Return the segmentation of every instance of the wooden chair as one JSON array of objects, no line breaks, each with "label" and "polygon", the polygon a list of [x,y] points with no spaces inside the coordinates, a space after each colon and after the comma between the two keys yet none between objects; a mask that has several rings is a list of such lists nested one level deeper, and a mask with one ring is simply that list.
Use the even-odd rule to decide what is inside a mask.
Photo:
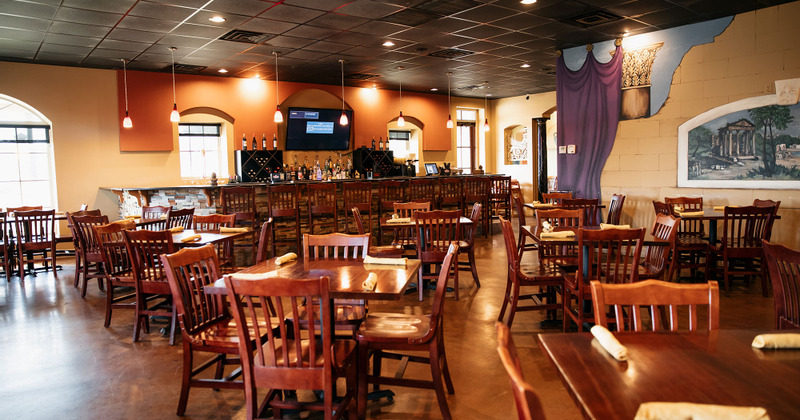
[{"label": "wooden chair", "polygon": [[665,246],[652,245],[647,248],[644,258],[639,267],[639,280],[651,279],[662,280],[665,274],[669,274],[667,278],[671,278],[671,265],[670,255],[674,247],[677,229],[680,219],[676,218],[671,215],[657,214],[651,233],[653,237],[664,241],[668,244]]},{"label": "wooden chair", "polygon": [[0,258],[2,258],[3,273],[5,276],[8,282],[10,282],[13,266],[10,252],[11,248],[8,236],[9,228],[7,225],[6,212],[0,212]]},{"label": "wooden chair", "polygon": [[298,184],[288,184],[284,185],[270,185],[268,191],[269,217],[273,219],[272,240],[272,254],[277,255],[277,245],[280,244],[286,245],[294,243],[296,247],[297,252],[301,252],[300,215],[299,200],[300,202],[300,193]]},{"label": "wooden chair", "polygon": [[[414,315],[406,313],[378,313],[369,315],[356,333],[358,344],[358,412],[360,418],[365,418],[366,408],[366,394],[368,383],[379,385],[401,386],[434,389],[443,418],[449,420],[451,417],[445,393],[445,385],[448,393],[453,394],[454,390],[445,353],[443,329],[444,323],[444,300],[450,271],[458,251],[457,243],[452,243],[443,260],[436,287],[436,291],[429,315]],[[426,381],[401,377],[403,372],[390,376],[381,376],[382,361],[384,357],[403,360],[400,365],[404,366],[409,362],[426,363],[430,365],[432,380]],[[428,351],[428,357],[407,355],[409,351]],[[369,356],[373,358],[372,374],[368,375]]]},{"label": "wooden chair", "polygon": [[[343,201],[345,212],[345,233],[350,233],[354,230],[361,234],[365,233],[357,230],[358,227],[355,221],[355,229],[350,229],[350,220],[351,216],[347,213],[350,209],[356,208],[367,216],[366,221],[366,231],[372,235],[372,183],[366,182],[355,181],[353,182],[346,182],[342,184],[343,192]],[[362,218],[362,228],[364,223]]]},{"label": "wooden chair", "polygon": [[103,263],[103,272],[105,276],[106,300],[104,327],[109,327],[113,308],[136,309],[136,292],[127,292],[128,289],[135,290],[135,280],[132,268],[131,258],[129,256],[125,241],[124,231],[136,229],[135,221],[130,220],[122,220],[103,225],[93,227],[101,252],[101,256]]},{"label": "wooden chair", "polygon": [[[470,271],[477,288],[481,287],[475,261],[474,246],[475,238],[482,209],[481,203],[474,203],[469,219],[473,222],[470,226],[465,226],[462,238],[459,242],[459,251],[457,263],[459,269],[463,268]],[[461,261],[460,256],[466,254],[467,256],[467,261]]]},{"label": "wooden chair", "polygon": [[258,264],[267,260],[270,258],[270,250],[272,249],[270,243],[273,236],[272,230],[273,228],[273,219],[270,218],[262,224],[259,235],[258,246],[256,257],[254,263]]},{"label": "wooden chair", "polygon": [[[414,219],[417,212],[424,211],[430,211],[431,207],[429,202],[409,202],[405,203],[395,203],[393,207],[394,211],[400,218],[409,218]],[[395,230],[395,236],[392,245],[400,245],[407,249],[413,249],[416,245],[416,235],[413,226],[409,228],[401,228]]]},{"label": "wooden chair", "polygon": [[455,209],[462,210],[464,207],[464,182],[462,178],[441,178],[439,181],[438,208],[442,210]]},{"label": "wooden chair", "polygon": [[[221,189],[222,213],[226,215],[235,214],[235,219],[233,225],[235,227],[246,227],[255,231],[258,227],[256,223],[258,216],[255,200],[255,187],[239,186],[234,187],[226,186]],[[231,257],[235,258],[235,248],[245,250],[249,247],[251,255],[255,256],[256,244],[257,237],[253,236],[252,238],[244,238],[234,241]],[[235,261],[231,261],[232,266],[236,266]]]},{"label": "wooden chair", "polygon": [[557,205],[561,205],[562,200],[566,198],[567,200],[572,198],[572,192],[549,192],[547,193],[542,193],[542,200],[546,203]]},{"label": "wooden chair", "polygon": [[189,208],[185,209],[176,210],[170,209],[167,214],[167,229],[178,227],[182,227],[185,229],[191,229],[194,223],[192,223],[195,210],[194,208]]},{"label": "wooden chair", "polygon": [[591,311],[587,301],[591,299],[590,282],[595,280],[611,284],[632,283],[638,281],[638,265],[640,258],[645,229],[622,229],[588,230],[581,228],[578,232],[578,269],[576,273],[565,275],[565,283],[563,299],[564,311],[564,332],[568,332],[571,320],[577,324],[579,332],[583,331],[584,322],[592,323],[595,318]]},{"label": "wooden chair", "polygon": [[661,214],[674,216],[670,206],[663,202],[654,200],[653,202],[654,210],[656,214],[656,215]]},{"label": "wooden chair", "polygon": [[[42,263],[45,267],[50,268],[55,274],[56,258],[56,242],[54,216],[55,218],[55,210],[34,210],[26,211],[14,210],[16,250],[18,270],[21,281],[24,280],[26,264]],[[41,256],[36,255],[41,252]]]},{"label": "wooden chair", "polygon": [[[680,279],[680,274],[683,269],[690,269],[690,273],[693,279],[697,274],[697,270],[708,265],[707,257],[710,244],[706,236],[704,224],[702,220],[686,218],[682,218],[678,230],[673,258],[674,271],[676,275],[676,281]],[[669,208],[672,215],[680,217],[679,212],[675,209],[683,209],[683,211],[703,211],[703,197],[665,197],[665,203]]]},{"label": "wooden chair", "polygon": [[753,206],[758,207],[769,207],[773,209],[773,222],[770,226],[770,231],[765,233],[765,236],[771,238],[771,229],[774,222],[775,216],[776,216],[781,203],[781,201],[767,200],[754,199]]},{"label": "wooden chair", "polygon": [[[378,212],[378,218],[387,217],[394,213],[394,207],[395,203],[406,202],[406,182],[399,180],[382,180],[378,182],[379,189]],[[383,240],[383,229],[379,226],[378,246]]]},{"label": "wooden chair", "polygon": [[65,213],[68,223],[68,227],[72,236],[72,241],[76,259],[75,266],[74,283],[74,287],[78,287],[83,269],[83,257],[80,251],[81,245],[76,234],[72,220],[72,216],[84,216],[88,215],[93,216],[100,216],[102,212],[98,209],[96,210],[80,210],[76,212],[67,212]]},{"label": "wooden chair", "polygon": [[[647,330],[658,331],[663,328],[675,333],[679,328],[678,307],[688,307],[688,331],[698,332],[698,306],[707,306],[707,331],[719,330],[719,291],[717,282],[711,281],[704,284],[677,284],[656,280],[647,280],[629,284],[604,284],[594,279],[590,284],[596,324],[608,328],[609,324],[608,313],[612,313],[612,322],[616,324],[617,331],[628,330],[638,332]],[[643,321],[643,309],[649,318],[649,328]],[[654,316],[658,311],[662,314],[660,322],[658,316]],[[669,315],[665,316],[667,310]]]},{"label": "wooden chair", "polygon": [[[317,328],[316,325],[328,325],[331,306],[329,294],[329,278],[307,279],[268,278],[259,281],[241,280],[226,276],[225,280],[237,327],[239,347],[238,351],[242,356],[242,370],[244,374],[247,419],[266,416],[266,408],[271,407],[275,418],[283,418],[283,409],[304,409],[323,410],[325,419],[341,419],[349,409],[350,418],[356,418],[356,364],[357,348],[353,340],[334,339],[330,328]],[[308,403],[282,399],[281,390],[293,390],[297,389],[322,390],[324,396],[322,401]],[[308,333],[301,331],[299,324],[290,321],[300,317],[304,307],[303,302],[320,306],[321,311],[309,313]],[[347,393],[339,399],[335,399],[336,380],[344,376],[347,381]],[[258,388],[268,389],[262,403],[258,402]],[[256,338],[266,336],[265,344],[256,344]],[[276,308],[276,314],[271,313],[270,307]]]},{"label": "wooden chair", "polygon": [[609,204],[607,216],[606,223],[610,224],[619,225],[622,213],[624,203],[626,196],[618,194],[613,194]]},{"label": "wooden chair", "polygon": [[[184,248],[173,254],[161,255],[160,258],[165,270],[180,322],[183,340],[183,366],[181,388],[177,411],[177,415],[184,416],[190,389],[196,387],[218,389],[245,389],[244,382],[233,380],[241,374],[239,368],[223,378],[225,365],[239,364],[239,338],[236,325],[223,300],[218,297],[204,293],[204,288],[221,277],[216,251],[212,244],[201,247],[190,247]],[[194,368],[194,352],[214,353],[213,357]],[[199,374],[211,367],[215,368],[213,379],[198,378]]]},{"label": "wooden chair", "polygon": [[[490,176],[490,189],[489,198],[490,214],[493,219],[503,215],[507,220],[510,219],[512,203],[511,202],[511,176]],[[493,221],[490,220],[489,232],[493,232]]]},{"label": "wooden chair", "polygon": [[[197,233],[206,232],[219,232],[221,227],[231,228],[235,227],[236,217],[236,213],[231,214],[196,215],[193,219],[193,228]],[[215,245],[218,255],[221,270],[235,271],[238,269],[235,263],[234,244],[230,241],[219,242]]]},{"label": "wooden chair", "polygon": [[149,316],[162,316],[171,318],[170,329],[170,345],[174,344],[177,333],[176,311],[172,302],[171,292],[162,263],[159,257],[160,255],[174,253],[176,248],[172,239],[172,233],[168,231],[126,230],[124,232],[127,251],[131,259],[135,283],[136,303],[134,319],[133,342],[139,341],[141,327],[149,334]]},{"label": "wooden chair", "polygon": [[532,386],[525,381],[514,342],[509,327],[500,322],[496,322],[496,327],[498,340],[497,351],[502,363],[508,375],[517,410],[518,420],[528,420],[545,419],[541,401]]},{"label": "wooden chair", "polygon": [[[533,251],[537,250],[538,246],[532,233],[523,229],[523,226],[528,226],[528,225],[521,196],[513,196],[512,199],[517,212],[519,229],[517,247],[521,257],[525,251]],[[525,243],[529,240],[530,238],[530,243]]]},{"label": "wooden chair", "polygon": [[[441,268],[441,262],[448,251],[451,242],[458,243],[461,239],[461,227],[460,222],[461,210],[449,211],[424,211],[415,213],[415,230],[417,257],[421,262],[418,275],[418,284],[419,300],[423,301],[423,291],[425,287],[425,281],[429,279],[438,279]],[[453,286],[456,300],[458,300],[459,293],[458,284],[458,265],[454,264]]]},{"label": "wooden chair", "polygon": [[[762,240],[771,240],[767,235],[771,230],[773,209],[769,207],[762,207],[747,206],[743,207],[725,207],[724,214],[722,236],[719,244],[709,247],[708,265],[707,270],[714,271],[722,271],[726,294],[730,292],[731,275],[746,275],[748,284],[753,275],[758,275],[761,279],[763,296],[768,297],[768,282],[766,270],[763,260]],[[717,267],[717,258],[723,260],[721,269]]]},{"label": "wooden chair", "polygon": [[[542,241],[537,248],[540,265],[555,265],[572,272],[577,266],[578,251],[576,246],[548,244],[546,241]],[[550,224],[552,228],[564,228],[576,230],[583,227],[584,219],[584,212],[579,209],[568,210],[566,209],[539,209],[535,210],[537,231],[541,232],[543,228],[543,224],[546,220]]]},{"label": "wooden chair", "polygon": [[172,209],[168,206],[143,206],[141,216],[142,220],[158,220],[163,219],[163,222],[152,223],[147,225],[145,229],[152,230],[163,230],[167,229],[167,224],[166,220],[168,212]]},{"label": "wooden chair", "polygon": [[436,180],[432,179],[426,179],[422,178],[420,179],[411,179],[408,184],[408,198],[409,202],[428,203],[430,204],[430,208],[435,208],[436,204]]},{"label": "wooden chair", "polygon": [[595,199],[571,199],[565,198],[561,200],[561,207],[565,209],[581,209],[584,213],[584,226],[599,226],[600,224],[599,200]]},{"label": "wooden chair", "polygon": [[[370,245],[368,251],[368,255],[375,257],[400,258],[404,253],[404,248],[400,245],[388,245],[386,246]],[[365,229],[360,212],[358,207],[351,208],[358,235],[363,235],[368,233]]]},{"label": "wooden chair", "polygon": [[332,183],[311,183],[307,185],[308,201],[309,229],[311,235],[315,233],[316,228],[324,228],[325,232],[318,233],[325,233],[338,232],[338,209],[336,193],[336,184]]},{"label": "wooden chair", "polygon": [[76,254],[76,261],[80,260],[80,265],[76,265],[76,283],[82,278],[81,297],[85,298],[88,283],[91,278],[97,278],[99,289],[104,290],[103,281],[105,277],[103,270],[103,263],[102,252],[97,237],[94,232],[93,227],[107,224],[109,223],[108,217],[104,215],[86,215],[82,216],[71,214],[67,214],[73,236],[79,245],[75,250]]},{"label": "wooden chair", "polygon": [[775,310],[775,328],[780,329],[800,329],[800,252],[778,244],[772,244],[765,240],[762,244],[773,290]]},{"label": "wooden chair", "polygon": [[490,219],[489,221],[489,192],[491,187],[491,183],[489,177],[467,177],[464,182],[464,192],[465,196],[464,205],[464,213],[466,214],[468,205],[470,206],[477,202],[481,204],[482,211],[480,220],[483,222],[483,233],[484,237],[488,236]]},{"label": "wooden chair", "polygon": [[[543,310],[548,311],[548,316],[555,318],[555,312],[563,307],[557,298],[558,290],[564,288],[564,271],[553,265],[545,265],[537,264],[530,270],[522,271],[520,254],[515,243],[513,229],[510,222],[501,217],[501,226],[507,254],[507,283],[500,312],[497,321],[502,322],[510,328],[512,324],[517,311],[526,311]],[[532,287],[536,290],[521,295],[523,287],[527,288]],[[524,302],[530,298],[530,305],[519,306],[520,302]],[[508,315],[506,319],[506,311],[508,311]]]},{"label": "wooden chair", "polygon": [[524,202],[524,200],[521,189],[521,183],[517,180],[512,178],[510,183],[511,203],[511,217],[517,209],[514,203],[515,198],[519,198],[520,201]]},{"label": "wooden chair", "polygon": [[8,207],[7,209],[7,213],[12,216],[17,212],[20,211],[42,210],[43,210],[43,206],[39,205],[40,206],[28,206],[12,207]]}]

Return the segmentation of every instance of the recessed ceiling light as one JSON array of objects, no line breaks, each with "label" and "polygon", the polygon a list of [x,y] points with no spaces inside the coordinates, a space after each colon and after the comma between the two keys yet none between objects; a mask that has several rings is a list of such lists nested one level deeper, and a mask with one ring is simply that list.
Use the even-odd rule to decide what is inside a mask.
[{"label": "recessed ceiling light", "polygon": [[258,80],[262,79],[261,78],[259,74],[255,74],[252,78]]},{"label": "recessed ceiling light", "polygon": [[530,66],[530,64],[526,63],[524,64],[523,64],[519,67],[524,68],[529,68]]},{"label": "recessed ceiling light", "polygon": [[536,3],[537,0],[521,0],[520,3],[523,4],[532,4]]},{"label": "recessed ceiling light", "polygon": [[209,17],[209,21],[217,23],[221,23],[226,21],[226,19],[224,17],[220,16],[214,16],[210,18]]},{"label": "recessed ceiling light", "polygon": [[438,88],[432,88],[429,90],[434,91],[438,91]]},{"label": "recessed ceiling light", "polygon": [[630,35],[630,32],[629,31],[625,31],[622,35],[624,37],[626,37]]},{"label": "recessed ceiling light", "polygon": [[386,40],[382,45],[386,47],[396,46],[395,45],[395,43],[389,40]]},{"label": "recessed ceiling light", "polygon": [[228,73],[228,70],[224,68],[222,68],[217,71],[220,73]]}]

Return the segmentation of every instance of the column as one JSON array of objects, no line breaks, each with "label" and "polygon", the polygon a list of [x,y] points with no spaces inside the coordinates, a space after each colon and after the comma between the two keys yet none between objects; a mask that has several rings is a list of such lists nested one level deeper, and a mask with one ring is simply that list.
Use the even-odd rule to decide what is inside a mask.
[{"label": "column", "polygon": [[542,117],[534,118],[531,121],[536,123],[537,143],[537,165],[536,180],[537,190],[533,192],[536,200],[542,201],[542,193],[548,191],[547,175],[548,171],[547,164],[546,128],[546,121],[550,118]]}]

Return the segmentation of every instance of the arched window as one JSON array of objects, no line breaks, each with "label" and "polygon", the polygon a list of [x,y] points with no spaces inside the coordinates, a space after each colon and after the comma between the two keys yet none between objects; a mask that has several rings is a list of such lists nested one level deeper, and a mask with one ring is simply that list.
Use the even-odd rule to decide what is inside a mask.
[{"label": "arched window", "polygon": [[50,122],[39,112],[25,103],[8,96],[0,94],[0,207],[11,207],[27,205],[41,205],[47,208],[53,208],[56,201],[56,193],[50,129]]}]

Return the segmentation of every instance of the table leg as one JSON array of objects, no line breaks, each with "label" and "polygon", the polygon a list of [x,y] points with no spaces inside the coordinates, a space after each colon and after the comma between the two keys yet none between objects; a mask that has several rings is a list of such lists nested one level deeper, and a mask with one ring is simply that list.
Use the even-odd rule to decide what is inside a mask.
[{"label": "table leg", "polygon": [[709,242],[714,246],[717,242],[717,227],[718,221],[716,220],[709,220]]}]

